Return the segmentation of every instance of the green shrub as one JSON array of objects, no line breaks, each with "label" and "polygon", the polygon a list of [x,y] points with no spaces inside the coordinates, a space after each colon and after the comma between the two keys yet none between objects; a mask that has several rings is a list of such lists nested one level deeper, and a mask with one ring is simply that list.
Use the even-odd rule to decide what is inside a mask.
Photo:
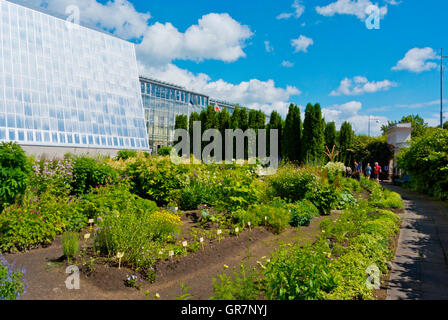
[{"label": "green shrub", "polygon": [[234,271],[232,276],[228,275],[224,272],[220,274],[213,280],[214,296],[210,298],[213,300],[256,300],[260,298],[261,292],[260,284],[258,282],[258,272],[254,269],[247,271],[245,266],[241,264],[239,272]]},{"label": "green shrub", "polygon": [[68,260],[69,261],[74,257],[75,257],[79,250],[79,237],[78,233],[72,232],[66,232],[62,235],[61,239],[62,247],[64,255]]},{"label": "green shrub", "polygon": [[357,202],[357,201],[351,193],[345,190],[339,194],[339,197],[337,205],[337,209],[344,209],[355,206]]},{"label": "green shrub", "polygon": [[391,208],[400,209],[404,208],[404,205],[401,196],[397,193],[391,191],[387,189],[383,188],[378,184],[373,187],[371,195],[369,199],[369,203],[373,206],[381,208]]},{"label": "green shrub", "polygon": [[182,222],[178,216],[168,211],[161,211],[153,212],[149,211],[139,212],[132,210],[123,210],[120,212],[114,212],[105,214],[97,218],[97,232],[94,239],[94,249],[110,257],[115,257],[119,252],[124,254],[122,261],[132,266],[147,268],[153,266],[160,250],[169,239],[171,235],[179,233]]},{"label": "green shrub", "polygon": [[339,199],[339,194],[334,186],[325,185],[319,186],[307,192],[306,199],[313,203],[322,215],[329,215],[332,209],[334,209],[337,207],[337,203]]},{"label": "green shrub", "polygon": [[60,196],[66,196],[71,193],[71,185],[73,181],[73,162],[71,158],[69,158],[62,160],[43,160],[36,162],[33,167],[34,171],[31,181],[31,188],[39,195],[48,192]]},{"label": "green shrub", "polygon": [[288,204],[284,207],[289,210],[291,218],[290,219],[290,224],[295,227],[304,226],[308,226],[311,222],[313,218],[319,216],[319,210],[310,202],[306,200],[298,202],[292,204]]},{"label": "green shrub", "polygon": [[404,148],[400,153],[398,160],[398,166],[411,175],[412,184],[417,191],[424,192],[444,200],[448,199],[448,130],[438,128],[436,129],[427,129],[423,136],[412,140],[410,148]]},{"label": "green shrub", "polygon": [[6,143],[2,142],[0,146],[0,210],[5,206],[14,203],[17,197],[22,196],[27,187],[31,170],[31,166],[24,152],[20,146],[13,142]]},{"label": "green shrub", "polygon": [[289,202],[294,202],[303,200],[308,192],[312,190],[317,186],[318,176],[313,171],[286,166],[278,170],[276,174],[268,178],[268,183],[272,191],[273,197],[279,197]]},{"label": "green shrub", "polygon": [[158,153],[159,156],[170,156],[171,152],[173,149],[172,147],[168,146],[163,146],[159,148]]},{"label": "green shrub", "polygon": [[42,245],[48,245],[60,234],[65,230],[78,232],[87,225],[88,219],[84,214],[82,204],[72,197],[62,197],[55,196],[49,193],[45,193],[39,198],[35,198],[25,199],[22,204],[18,204],[7,207],[0,215],[0,251],[7,252],[12,252],[30,249]]},{"label": "green shrub", "polygon": [[115,211],[115,212],[119,213],[124,210],[130,210],[137,213],[148,212],[154,212],[158,210],[156,203],[147,199],[143,199],[131,193],[129,189],[130,185],[124,180],[116,185],[108,185],[94,189],[90,193],[83,196],[83,201],[82,203],[85,216],[91,219],[95,219],[104,214],[109,214]]},{"label": "green shrub", "polygon": [[325,165],[323,169],[327,174],[328,179],[330,183],[334,183],[335,179],[342,178],[345,172],[345,167],[344,163],[338,162],[330,162]]},{"label": "green shrub", "polygon": [[12,266],[8,263],[4,257],[0,253],[0,300],[16,300],[20,298],[24,294],[26,289],[24,276],[25,272],[25,269],[19,270],[14,270]]},{"label": "green shrub", "polygon": [[201,205],[207,205],[214,206],[216,196],[214,188],[207,184],[201,183],[191,179],[190,185],[185,188],[182,192],[180,199],[180,206],[182,210],[193,210],[197,209]]},{"label": "green shrub", "polygon": [[84,194],[90,192],[91,189],[96,187],[114,183],[117,181],[118,177],[117,171],[105,163],[88,157],[79,157],[74,160],[73,169],[73,178],[72,187],[75,194]]},{"label": "green shrub", "polygon": [[118,151],[117,155],[115,158],[115,160],[126,160],[130,158],[134,158],[138,156],[137,151],[133,150],[121,150],[119,151]]},{"label": "green shrub", "polygon": [[283,248],[277,251],[266,266],[266,270],[264,274],[266,284],[266,294],[269,300],[314,300],[323,299],[324,293],[328,293],[335,289],[340,281],[338,274],[330,266],[330,261],[327,255],[331,250],[322,246],[318,247],[308,246],[303,247]]},{"label": "green shrub", "polygon": [[186,166],[178,165],[173,164],[169,159],[154,159],[138,158],[126,164],[125,174],[131,177],[132,187],[132,192],[143,198],[155,201],[160,206],[165,206],[170,202],[179,199],[182,192],[187,185],[187,174],[189,170]]},{"label": "green shrub", "polygon": [[270,204],[264,205],[259,205],[252,208],[254,209],[249,209],[254,211],[258,217],[258,221],[261,221],[261,223],[266,225],[273,233],[278,234],[280,233],[289,226],[291,219],[289,210],[283,206],[282,202],[275,202]]}]

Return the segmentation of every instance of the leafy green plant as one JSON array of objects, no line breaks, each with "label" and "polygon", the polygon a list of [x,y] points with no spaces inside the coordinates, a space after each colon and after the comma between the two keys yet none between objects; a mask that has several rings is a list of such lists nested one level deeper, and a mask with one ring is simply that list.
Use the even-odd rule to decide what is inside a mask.
[{"label": "leafy green plant", "polygon": [[170,156],[171,152],[173,149],[172,147],[168,146],[163,146],[159,148],[158,153],[159,156]]},{"label": "leafy green plant", "polygon": [[24,276],[25,272],[25,269],[19,270],[14,270],[13,266],[8,263],[4,257],[0,253],[0,300],[16,300],[25,294],[25,290],[26,288]]},{"label": "leafy green plant", "polygon": [[147,268],[152,266],[156,260],[159,251],[171,237],[171,235],[179,233],[182,222],[178,216],[168,211],[159,211],[155,212],[147,211],[136,212],[131,209],[124,209],[120,211],[109,212],[97,218],[97,225],[96,234],[94,238],[94,249],[112,258],[116,256],[119,252],[125,254],[121,262],[137,267]]},{"label": "leafy green plant", "polygon": [[126,160],[128,159],[137,157],[137,151],[133,150],[119,150],[115,159],[118,160]]},{"label": "leafy green plant", "polygon": [[213,187],[207,184],[201,183],[194,180],[190,180],[190,185],[185,188],[182,192],[180,199],[180,205],[182,210],[193,210],[197,209],[201,205],[213,205],[215,202],[216,195]]},{"label": "leafy green plant", "polygon": [[62,247],[64,255],[70,263],[70,260],[76,256],[79,250],[79,237],[78,233],[72,232],[66,232],[62,235],[61,239]]},{"label": "leafy green plant", "polygon": [[5,206],[14,203],[17,197],[22,196],[27,187],[31,170],[31,165],[26,157],[25,153],[19,145],[15,143],[9,142],[8,143],[2,142],[0,146],[0,210]]},{"label": "leafy green plant", "polygon": [[77,194],[84,194],[90,192],[92,188],[96,188],[96,187],[114,183],[117,181],[118,177],[117,171],[105,163],[88,157],[79,157],[74,160],[73,167],[73,178],[72,185],[73,191]]},{"label": "leafy green plant", "polygon": [[297,202],[293,204],[288,204],[284,207],[289,210],[291,218],[290,224],[295,227],[304,226],[308,226],[314,217],[320,216],[319,211],[311,202],[305,200],[303,201]]},{"label": "leafy green plant", "polygon": [[258,281],[259,275],[256,269],[252,269],[248,270],[242,263],[238,271],[234,270],[233,275],[227,275],[225,271],[212,280],[213,281],[214,295],[211,299],[214,300],[255,300],[259,298],[262,292],[262,287]]},{"label": "leafy green plant", "polygon": [[286,166],[279,169],[276,174],[268,178],[268,183],[272,191],[273,197],[279,197],[289,202],[294,202],[303,200],[308,192],[316,188],[318,180],[318,175],[313,170],[301,168],[301,169],[290,166]]},{"label": "leafy green plant", "polygon": [[308,191],[306,195],[306,199],[313,203],[322,215],[329,215],[331,212],[331,210],[336,208],[339,197],[339,195],[335,187],[330,185],[323,185],[317,187],[312,190]]}]

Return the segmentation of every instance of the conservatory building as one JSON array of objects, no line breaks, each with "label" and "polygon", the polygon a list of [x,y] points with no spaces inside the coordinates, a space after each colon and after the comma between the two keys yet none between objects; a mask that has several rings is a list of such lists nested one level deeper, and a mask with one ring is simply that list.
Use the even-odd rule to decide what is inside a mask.
[{"label": "conservatory building", "polygon": [[134,44],[98,31],[68,22],[62,19],[6,1],[0,0],[0,141],[13,141],[19,143],[26,151],[37,154],[62,155],[67,152],[78,153],[86,153],[86,148],[93,153],[113,153],[121,149],[149,150],[149,146],[137,66]]}]

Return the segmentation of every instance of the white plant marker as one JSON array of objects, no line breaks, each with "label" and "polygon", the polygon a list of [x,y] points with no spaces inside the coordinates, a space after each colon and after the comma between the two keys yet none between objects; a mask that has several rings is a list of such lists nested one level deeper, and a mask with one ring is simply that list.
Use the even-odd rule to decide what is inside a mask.
[{"label": "white plant marker", "polygon": [[201,244],[203,251],[205,249],[204,246],[204,239],[202,236],[199,240],[199,241]]},{"label": "white plant marker", "polygon": [[88,233],[84,235],[84,239],[87,240],[90,238],[91,234]]},{"label": "white plant marker", "polygon": [[119,269],[121,269],[121,261],[124,256],[124,253],[120,252],[117,253],[117,257],[119,260]]},{"label": "white plant marker", "polygon": [[185,249],[188,245],[187,241],[184,241],[182,244]]},{"label": "white plant marker", "polygon": [[251,230],[251,222],[249,220],[248,225],[250,232]]},{"label": "white plant marker", "polygon": [[220,235],[222,234],[222,230],[217,230],[217,234]]},{"label": "white plant marker", "polygon": [[171,260],[174,255],[174,251],[172,250],[170,251],[169,252],[169,258],[170,256]]}]

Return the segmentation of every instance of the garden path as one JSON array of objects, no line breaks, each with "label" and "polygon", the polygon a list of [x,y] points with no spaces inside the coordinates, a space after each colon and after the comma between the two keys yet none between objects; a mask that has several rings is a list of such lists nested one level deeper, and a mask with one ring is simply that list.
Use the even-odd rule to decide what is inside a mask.
[{"label": "garden path", "polygon": [[405,213],[402,225],[394,263],[390,275],[387,296],[388,300],[414,299],[419,300],[440,300],[448,299],[448,208],[447,204],[424,195],[391,185],[384,185],[390,189],[401,194],[405,204]]}]

